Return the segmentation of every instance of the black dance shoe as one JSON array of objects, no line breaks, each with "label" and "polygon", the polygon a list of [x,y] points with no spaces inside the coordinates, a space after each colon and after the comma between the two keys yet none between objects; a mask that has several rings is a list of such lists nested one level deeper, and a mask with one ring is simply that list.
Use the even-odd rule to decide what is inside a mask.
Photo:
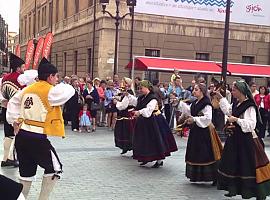
[{"label": "black dance shoe", "polygon": [[156,161],[156,163],[150,168],[160,168],[158,167],[163,166],[163,162],[162,160],[159,164],[158,161]]},{"label": "black dance shoe", "polygon": [[232,197],[233,195],[229,192],[223,195],[227,197]]},{"label": "black dance shoe", "polygon": [[140,163],[140,166],[143,166],[147,164],[149,162],[144,162]]},{"label": "black dance shoe", "polygon": [[211,186],[217,186],[217,181],[216,180],[212,182]]},{"label": "black dance shoe", "polygon": [[8,166],[18,167],[19,166],[19,162],[17,160],[13,160],[7,159],[6,161],[2,161],[1,163],[1,167],[10,167]]},{"label": "black dance shoe", "polygon": [[128,152],[128,150],[124,150],[124,148],[121,153],[121,155],[122,155]]}]

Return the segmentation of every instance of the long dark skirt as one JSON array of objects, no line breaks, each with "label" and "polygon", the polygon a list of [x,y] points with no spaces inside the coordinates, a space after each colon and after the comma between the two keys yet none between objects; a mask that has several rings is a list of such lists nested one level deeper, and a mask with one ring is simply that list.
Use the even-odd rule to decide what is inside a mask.
[{"label": "long dark skirt", "polygon": [[127,151],[132,150],[132,143],[134,128],[135,123],[135,119],[130,119],[127,117],[118,116],[116,122],[114,132],[115,142],[115,146],[121,148],[119,149],[125,150]]},{"label": "long dark skirt", "polygon": [[186,177],[190,179],[190,181],[194,182],[209,181],[214,181],[216,180],[217,172],[217,162],[214,157],[213,149],[211,141],[210,132],[209,128],[201,128],[194,124],[191,128],[188,140],[185,159],[186,163]]},{"label": "long dark skirt", "polygon": [[150,118],[145,118],[141,116],[140,115],[137,119],[134,131],[133,142],[133,158],[139,161],[140,162],[150,162],[152,161],[165,159],[166,155],[166,147],[165,142],[164,142],[156,120],[154,116],[148,117]]},{"label": "long dark skirt", "polygon": [[252,138],[252,134],[250,133],[235,132],[234,134],[228,137],[225,144],[223,153],[218,171],[218,189],[228,191],[230,196],[241,195],[243,199],[248,199],[254,197],[258,199],[265,199],[266,196],[270,195],[270,168],[269,161],[258,138]]},{"label": "long dark skirt", "polygon": [[162,114],[158,114],[160,115],[156,115],[155,118],[159,127],[159,129],[161,133],[163,140],[165,144],[166,150],[166,155],[169,156],[171,152],[174,152],[178,150],[176,142],[174,137],[168,124],[168,123]]}]

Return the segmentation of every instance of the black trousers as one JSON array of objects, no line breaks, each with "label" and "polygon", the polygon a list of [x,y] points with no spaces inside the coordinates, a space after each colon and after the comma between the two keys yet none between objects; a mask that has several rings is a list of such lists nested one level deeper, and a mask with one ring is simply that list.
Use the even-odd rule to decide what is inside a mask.
[{"label": "black trousers", "polygon": [[23,185],[12,180],[2,175],[0,175],[0,195],[1,199],[10,200],[14,200],[18,198],[23,188]]},{"label": "black trousers", "polygon": [[71,112],[71,126],[72,130],[75,129],[77,129],[78,131],[79,127],[79,115],[78,117],[79,113],[79,109],[77,110],[75,110]]},{"label": "black trousers", "polygon": [[6,114],[7,110],[6,108],[2,108],[2,112],[4,123],[4,131],[5,137],[9,137],[11,138],[15,136],[14,134],[14,130],[13,126],[8,123],[6,119]]},{"label": "black trousers", "polygon": [[74,108],[71,110],[70,111],[71,127],[72,131],[74,129],[77,129],[78,131],[79,127],[79,119],[80,107],[78,105],[74,105]]},{"label": "black trousers", "polygon": [[19,162],[19,172],[21,177],[32,177],[36,175],[37,167],[38,165],[44,169],[44,174],[57,174],[62,172],[62,165],[54,148],[51,144],[46,135],[27,131],[21,129],[16,137],[15,144],[17,151],[18,158]]},{"label": "black trousers", "polygon": [[164,109],[166,121],[169,123],[170,122],[170,118],[171,114],[170,104],[164,104]]},{"label": "black trousers", "polygon": [[261,127],[260,126],[259,130],[260,128],[258,136],[261,138],[264,138],[265,136],[266,127],[269,116],[268,111],[266,109],[262,108],[260,108],[259,111],[261,116],[262,122],[263,123]]}]

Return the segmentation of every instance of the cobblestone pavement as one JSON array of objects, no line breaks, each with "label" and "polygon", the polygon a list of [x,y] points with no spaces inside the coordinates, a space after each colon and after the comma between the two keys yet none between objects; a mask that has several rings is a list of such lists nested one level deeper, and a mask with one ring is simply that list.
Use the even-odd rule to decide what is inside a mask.
[{"label": "cobblestone pavement", "polygon": [[[174,199],[185,200],[189,199],[196,200],[212,200],[241,199],[239,196],[234,198],[227,198],[222,195],[226,192],[216,190],[216,188],[207,183],[203,184],[191,184],[185,177],[185,166],[184,159],[186,143],[187,139],[176,137],[179,149],[170,157],[166,159],[162,168],[154,169],[147,167],[140,167],[136,161],[131,158],[131,152],[124,156],[120,156],[120,150],[114,147],[114,141],[113,132],[103,128],[98,129],[95,133],[73,133],[68,126],[66,133],[67,137],[65,139],[53,138],[50,139],[56,149],[61,160],[64,166],[63,168],[64,172],[62,177],[56,186],[51,196],[51,200],[133,200],[138,199],[143,200],[147,199],[156,200],[161,200]],[[28,200],[37,200],[41,184],[43,170],[39,168],[36,179],[33,183]],[[10,168],[1,168],[0,173],[18,181],[18,169]],[[270,156],[270,139],[268,138],[266,142],[268,155]],[[2,159],[3,150],[1,146],[0,153]],[[1,124],[0,132],[4,132]]]}]

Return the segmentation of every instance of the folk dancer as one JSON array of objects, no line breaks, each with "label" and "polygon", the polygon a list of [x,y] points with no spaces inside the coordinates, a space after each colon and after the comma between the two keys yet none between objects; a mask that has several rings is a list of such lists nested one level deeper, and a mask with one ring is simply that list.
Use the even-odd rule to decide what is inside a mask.
[{"label": "folk dancer", "polygon": [[188,139],[185,158],[186,166],[186,177],[192,182],[208,182],[213,181],[213,185],[216,185],[217,172],[218,162],[220,160],[222,147],[221,142],[212,124],[211,125],[212,117],[212,106],[209,98],[207,94],[207,89],[205,84],[201,83],[194,86],[193,95],[198,99],[189,106],[185,103],[181,101],[179,104],[179,108],[182,113],[181,118],[184,119],[184,124],[188,124],[190,128],[189,138]]},{"label": "folk dancer", "polygon": [[245,199],[248,199],[254,197],[258,200],[263,200],[270,195],[270,167],[269,160],[255,131],[256,127],[260,127],[261,121],[259,112],[248,85],[245,81],[241,80],[234,82],[232,92],[233,97],[237,98],[237,102],[230,105],[226,99],[222,97],[220,93],[217,93],[220,99],[220,109],[228,116],[227,121],[228,125],[226,129],[228,134],[225,144],[223,154],[219,166],[217,184],[219,190],[225,190],[229,192],[224,195],[230,197],[240,195]]},{"label": "folk dancer", "polygon": [[[141,96],[137,97],[139,99],[133,98],[133,105],[136,106],[134,113],[134,116],[137,117],[134,131],[133,142],[133,158],[143,163],[139,165],[145,165],[149,162],[156,161],[152,168],[158,168],[164,164],[162,160],[169,156],[172,151],[176,151],[177,149],[175,142],[172,138],[173,136],[171,132],[167,132],[169,128],[167,122],[163,116],[163,120],[155,118],[160,115],[161,117],[161,113],[158,107],[158,101],[155,95],[152,90],[152,86],[150,82],[144,79],[140,84]],[[161,120],[162,124],[158,124]]]},{"label": "folk dancer", "polygon": [[6,111],[7,105],[9,101],[17,92],[23,88],[23,84],[22,86],[18,81],[18,76],[24,72],[24,63],[25,63],[22,59],[11,53],[9,54],[10,58],[10,66],[12,70],[12,72],[4,76],[2,80],[1,92],[3,97],[2,104],[2,109],[4,124],[4,135],[5,133],[4,142],[4,152],[3,159],[1,163],[1,167],[11,166],[18,167],[18,163],[19,164],[14,155],[14,141],[13,141],[15,136],[13,127],[7,122],[6,117]]},{"label": "folk dancer", "polygon": [[56,84],[58,80],[58,72],[56,67],[43,58],[38,68],[38,81],[18,92],[9,102],[7,110],[7,121],[14,126],[15,131],[17,134],[15,144],[19,162],[20,181],[23,185],[23,195],[27,198],[33,179],[36,174],[37,166],[39,166],[45,169],[39,199],[41,200],[48,199],[53,188],[62,171],[62,165],[53,146],[47,138],[47,136],[55,136],[64,137],[65,135],[62,114],[60,106],[73,96],[75,92],[72,86],[65,84]]},{"label": "folk dancer", "polygon": [[121,154],[124,154],[131,150],[132,150],[132,142],[135,123],[135,119],[133,116],[132,111],[134,110],[134,106],[132,104],[132,97],[134,97],[134,93],[132,89],[132,81],[130,78],[124,77],[122,81],[120,89],[121,90],[120,97],[118,94],[119,99],[115,98],[115,100],[120,100],[116,102],[117,114],[116,122],[114,131],[115,141],[115,146],[120,148],[122,150]]}]

